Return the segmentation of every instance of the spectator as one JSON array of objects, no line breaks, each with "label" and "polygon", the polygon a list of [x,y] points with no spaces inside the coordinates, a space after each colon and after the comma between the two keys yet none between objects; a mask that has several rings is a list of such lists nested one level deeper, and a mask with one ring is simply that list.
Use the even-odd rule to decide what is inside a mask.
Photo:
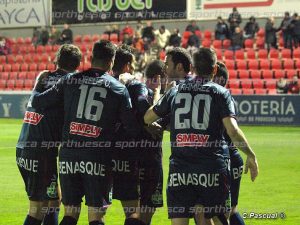
[{"label": "spectator", "polygon": [[198,36],[193,32],[193,33],[189,38],[187,43],[189,47],[193,47],[198,48],[200,47],[200,40]]},{"label": "spectator", "polygon": [[110,35],[112,31],[112,27],[110,25],[106,25],[108,26],[105,26],[105,31],[103,33],[108,35],[110,38]]},{"label": "spectator", "polygon": [[118,42],[120,39],[120,30],[118,25],[116,24],[112,26],[111,29],[111,33],[109,34],[116,34],[118,37]]},{"label": "spectator", "polygon": [[289,12],[285,12],[285,14],[284,18],[281,23],[280,28],[281,29],[283,33],[284,45],[285,48],[292,48],[292,30],[291,26],[292,18],[290,16]]},{"label": "spectator", "polygon": [[125,44],[131,46],[133,43],[133,36],[130,36],[128,32],[127,34],[126,31],[123,35],[123,39],[122,44]]},{"label": "spectator", "polygon": [[154,33],[156,37],[157,43],[157,45],[159,49],[159,51],[165,48],[168,42],[171,35],[169,31],[169,30],[166,29],[165,26],[162,25],[159,29],[160,30],[156,30]]},{"label": "spectator", "polygon": [[144,51],[144,45],[142,37],[140,32],[138,31],[136,31],[135,34],[133,41],[133,46],[137,51],[139,53],[143,53]]},{"label": "spectator", "polygon": [[235,28],[240,26],[240,25],[242,21],[242,20],[241,16],[236,7],[234,7],[232,12],[229,16],[228,20],[230,27],[230,33],[233,34],[235,32]]},{"label": "spectator", "polygon": [[243,48],[243,41],[244,43],[243,35],[242,31],[240,27],[236,27],[235,30],[235,31],[232,35],[231,41],[232,47],[231,45],[230,50],[236,51],[237,50],[241,50],[239,49]]},{"label": "spectator", "polygon": [[123,36],[126,34],[130,37],[133,38],[134,33],[134,29],[128,24],[128,21],[125,26],[122,30],[122,32],[121,32]]},{"label": "spectator", "polygon": [[51,29],[50,33],[49,42],[51,45],[55,45],[58,44],[60,36],[61,36],[61,32],[57,30],[58,29],[54,26],[52,26]]},{"label": "spectator", "polygon": [[153,22],[149,21],[147,22],[147,26],[143,28],[142,32],[142,36],[145,46],[144,46],[146,51],[147,50],[149,49],[149,45],[155,40],[154,29],[152,25],[152,23]]},{"label": "spectator", "polygon": [[274,17],[269,17],[265,26],[265,39],[267,46],[268,51],[270,51],[271,47],[277,49],[277,40],[276,33],[278,30],[278,29],[274,27],[275,21]]},{"label": "spectator", "polygon": [[142,20],[138,20],[136,27],[136,31],[140,33],[141,35],[144,27],[141,21]]},{"label": "spectator", "polygon": [[73,43],[73,33],[71,29],[70,28],[69,24],[64,24],[64,29],[61,34],[60,41],[59,39],[60,44],[69,44]]},{"label": "spectator", "polygon": [[181,43],[181,38],[180,33],[178,28],[175,28],[169,39],[169,44],[167,45],[174,47],[180,47]]},{"label": "spectator", "polygon": [[247,39],[254,39],[255,35],[259,30],[259,26],[257,22],[256,21],[255,17],[251,16],[249,20],[249,22],[247,22],[244,28],[244,37]]},{"label": "spectator", "polygon": [[289,82],[288,88],[288,92],[292,94],[299,94],[300,90],[299,84],[298,81],[298,77],[299,76],[295,75],[290,83]]},{"label": "spectator", "polygon": [[215,27],[215,39],[218,40],[223,40],[228,39],[230,35],[229,34],[229,30],[228,26],[222,18],[223,17],[218,17],[218,21]]},{"label": "spectator", "polygon": [[41,32],[40,39],[40,43],[38,43],[44,46],[48,44],[49,38],[49,33],[46,27],[42,27]]},{"label": "spectator", "polygon": [[35,46],[39,44],[40,40],[40,36],[41,34],[40,30],[36,27],[34,27],[33,30],[32,40],[32,44]]},{"label": "spectator", "polygon": [[277,81],[276,85],[277,93],[280,94],[286,94],[288,91],[288,87],[286,79],[282,78],[281,78]]},{"label": "spectator", "polygon": [[300,47],[300,16],[296,13],[294,14],[293,25],[293,34],[294,44],[296,48]]},{"label": "spectator", "polygon": [[1,37],[0,35],[0,55],[7,55],[11,53],[10,45],[9,43],[5,37]]},{"label": "spectator", "polygon": [[199,27],[197,25],[195,20],[192,20],[188,26],[186,27],[186,31],[191,31],[189,32],[195,33],[195,31],[199,30],[200,31]]}]

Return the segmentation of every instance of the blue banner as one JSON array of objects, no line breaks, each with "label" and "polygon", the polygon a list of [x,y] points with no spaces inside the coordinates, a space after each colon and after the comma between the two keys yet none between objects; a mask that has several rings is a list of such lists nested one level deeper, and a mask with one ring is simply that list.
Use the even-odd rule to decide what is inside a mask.
[{"label": "blue banner", "polygon": [[30,97],[30,92],[0,92],[0,118],[23,118],[25,113],[27,104]]},{"label": "blue banner", "polygon": [[277,95],[273,96],[263,95],[239,95],[237,96],[233,96],[237,103],[238,113],[238,118],[239,124],[252,125],[292,125],[290,126],[300,125],[300,95]]}]

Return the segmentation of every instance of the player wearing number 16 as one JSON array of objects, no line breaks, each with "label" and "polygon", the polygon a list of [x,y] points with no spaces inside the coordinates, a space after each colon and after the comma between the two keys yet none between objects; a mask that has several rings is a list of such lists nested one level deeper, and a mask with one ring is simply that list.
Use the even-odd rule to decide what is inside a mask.
[{"label": "player wearing number 16", "polygon": [[[235,118],[234,106],[229,91],[223,87],[211,81],[217,70],[217,58],[214,50],[207,48],[200,48],[193,56],[193,69],[197,76],[194,79],[188,80],[172,88],[160,99],[156,105],[148,110],[144,117],[145,123],[149,124],[161,117],[171,114],[170,132],[170,136],[172,144],[171,151],[167,192],[167,200],[169,217],[172,221],[172,225],[187,225],[190,218],[194,217],[199,218],[198,224],[205,220],[206,224],[212,224],[211,217],[230,210],[229,191],[229,176],[225,159],[229,153],[223,134],[225,129],[230,137],[237,146],[241,146],[241,150],[247,154],[247,162],[246,169],[250,168],[252,181],[258,175],[258,168],[255,155],[249,146],[242,132],[238,127]],[[206,211],[211,210],[204,216],[204,206]],[[183,209],[179,211],[178,208]]]},{"label": "player wearing number 16", "polygon": [[116,50],[115,46],[111,43],[107,41],[101,41],[94,44],[92,58],[91,56],[92,68],[79,73],[67,76],[59,81],[54,87],[43,93],[39,93],[39,82],[37,82],[31,104],[35,107],[49,107],[58,102],[63,102],[64,109],[63,143],[59,155],[59,170],[62,193],[62,201],[65,207],[65,215],[60,225],[71,225],[76,224],[79,216],[82,197],[85,196],[86,204],[89,208],[88,215],[90,225],[96,225],[104,224],[102,207],[107,206],[111,200],[111,156],[110,151],[113,147],[114,140],[115,124],[121,122],[128,133],[133,137],[139,134],[140,130],[131,110],[131,103],[127,89],[119,82],[107,73],[113,66]]}]

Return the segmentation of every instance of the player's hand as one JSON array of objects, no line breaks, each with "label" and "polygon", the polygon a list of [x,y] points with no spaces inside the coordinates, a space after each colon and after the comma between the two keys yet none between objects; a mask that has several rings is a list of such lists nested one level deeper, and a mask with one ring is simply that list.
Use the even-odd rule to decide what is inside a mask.
[{"label": "player's hand", "polygon": [[159,93],[160,93],[161,89],[161,76],[159,75],[157,75],[157,79],[156,77],[155,81],[153,81],[153,88],[154,92]]},{"label": "player's hand", "polygon": [[45,85],[46,81],[46,80],[48,77],[50,73],[50,71],[48,70],[43,70],[45,71],[41,71],[39,75],[37,76],[34,88],[34,90],[39,91],[41,91]]},{"label": "player's hand", "polygon": [[120,74],[119,79],[120,82],[125,85],[129,83],[131,81],[135,79],[135,76],[130,74],[131,73],[122,73],[124,74]]},{"label": "player's hand", "polygon": [[163,128],[157,123],[156,122],[152,123],[152,124],[148,126],[144,126],[145,130],[151,135],[153,139],[158,140],[160,140],[162,138],[163,132]]},{"label": "player's hand", "polygon": [[247,174],[249,169],[250,169],[251,180],[254,182],[254,181],[258,175],[259,172],[258,163],[255,155],[251,156],[247,156],[247,158],[245,168],[245,174]]}]

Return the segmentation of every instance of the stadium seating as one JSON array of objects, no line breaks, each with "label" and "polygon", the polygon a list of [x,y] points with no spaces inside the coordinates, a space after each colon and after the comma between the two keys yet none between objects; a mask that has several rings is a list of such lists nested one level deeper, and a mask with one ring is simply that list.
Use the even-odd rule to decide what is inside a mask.
[{"label": "stadium seating", "polygon": [[238,70],[239,78],[242,79],[249,79],[250,75],[249,77],[249,71],[247,70]]},{"label": "stadium seating", "polygon": [[265,70],[270,69],[270,61],[267,59],[263,59],[265,60],[260,60],[260,69],[264,69]]}]

